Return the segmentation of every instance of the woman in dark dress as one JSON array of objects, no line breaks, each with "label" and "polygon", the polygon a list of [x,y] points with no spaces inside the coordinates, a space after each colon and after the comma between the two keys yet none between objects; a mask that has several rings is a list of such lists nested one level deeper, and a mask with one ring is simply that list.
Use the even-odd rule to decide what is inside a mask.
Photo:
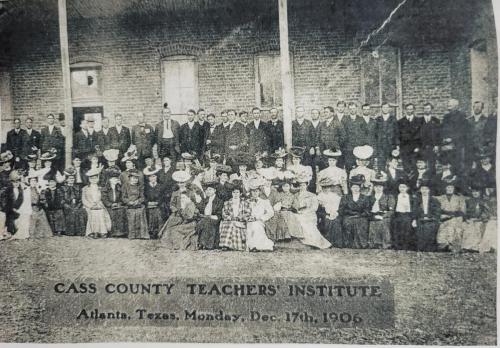
[{"label": "woman in dark dress", "polygon": [[209,250],[218,248],[219,242],[219,227],[222,216],[222,211],[224,203],[219,197],[218,199],[216,192],[217,182],[208,182],[204,184],[206,198],[199,204],[199,209],[201,219],[196,226],[196,231],[198,235],[198,241],[199,249],[205,249]]},{"label": "woman in dark dress", "polygon": [[76,171],[73,167],[69,167],[64,172],[66,178],[64,186],[61,188],[63,193],[63,208],[65,223],[65,235],[72,236],[85,236],[85,233],[87,221],[87,213],[82,202],[82,194],[81,187],[75,184]]},{"label": "woman in dark dress", "polygon": [[128,181],[124,184],[122,194],[122,202],[126,205],[127,209],[128,231],[128,239],[149,239],[149,236],[145,211],[144,206],[144,194],[143,187],[141,187],[139,180],[142,175],[139,171],[135,169],[128,170]]},{"label": "woman in dark dress", "polygon": [[415,204],[416,226],[415,230],[416,234],[416,247],[418,251],[435,251],[437,246],[436,242],[436,238],[439,227],[441,211],[440,203],[436,198],[431,196],[430,184],[430,180],[424,180],[420,182],[419,195],[418,193],[415,199]]},{"label": "woman in dark dress", "polygon": [[164,222],[162,216],[160,205],[162,198],[162,192],[160,184],[158,182],[158,173],[161,168],[153,167],[146,167],[143,172],[146,178],[146,181],[144,190],[146,213],[149,234],[151,239],[157,239],[159,231]]},{"label": "woman in dark dress", "polygon": [[415,203],[413,198],[409,193],[409,184],[404,178],[399,182],[398,189],[399,193],[396,197],[396,203],[395,212],[391,224],[391,231],[393,248],[397,250],[414,250],[416,245],[415,226],[416,228]]},{"label": "woman in dark dress", "polygon": [[380,248],[387,249],[391,247],[391,239],[390,226],[395,206],[395,200],[393,196],[385,193],[385,185],[387,181],[387,176],[382,173],[377,173],[372,181],[374,191],[372,196],[370,196],[370,209],[371,214],[369,224],[369,244],[370,248]]},{"label": "woman in dark dress", "polygon": [[61,188],[57,186],[56,178],[55,175],[50,175],[50,173],[44,177],[48,182],[48,187],[41,193],[44,198],[45,205],[45,209],[49,223],[55,235],[60,235],[65,233],[65,221],[63,209],[64,194]]},{"label": "woman in dark dress", "polygon": [[343,236],[343,245],[347,248],[368,248],[368,234],[369,228],[368,221],[368,217],[370,213],[370,201],[368,196],[361,194],[361,187],[364,182],[364,175],[355,175],[350,180],[350,185],[351,193],[342,197],[339,208],[339,214],[342,218]]},{"label": "woman in dark dress", "polygon": [[126,211],[126,207],[122,203],[122,185],[119,178],[122,171],[118,168],[112,170],[108,170],[107,175],[107,182],[102,190],[102,201],[110,216],[112,224],[111,230],[109,233],[109,237],[118,238],[124,238],[128,236],[128,223]]}]

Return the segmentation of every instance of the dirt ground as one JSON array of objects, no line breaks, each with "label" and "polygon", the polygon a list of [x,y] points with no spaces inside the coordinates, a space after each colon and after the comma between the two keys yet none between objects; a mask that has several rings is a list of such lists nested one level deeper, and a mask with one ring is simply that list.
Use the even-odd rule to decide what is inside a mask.
[{"label": "dirt ground", "polygon": [[[74,237],[59,237],[46,240],[30,241],[9,241],[0,243],[0,342],[110,342],[114,341],[171,342],[229,342],[264,343],[269,342],[382,344],[496,345],[496,254],[472,254],[424,253],[369,250],[313,250],[287,245],[273,253],[257,253],[198,251],[171,251],[164,249],[158,241],[96,240]],[[78,277],[105,278],[139,278],[163,279],[170,277],[279,277],[353,277],[365,276],[388,276],[394,284],[396,321],[394,329],[386,330],[374,329],[278,328],[268,329],[241,327],[237,328],[161,327],[54,327],[42,321],[41,293],[49,279],[74,279]]]}]

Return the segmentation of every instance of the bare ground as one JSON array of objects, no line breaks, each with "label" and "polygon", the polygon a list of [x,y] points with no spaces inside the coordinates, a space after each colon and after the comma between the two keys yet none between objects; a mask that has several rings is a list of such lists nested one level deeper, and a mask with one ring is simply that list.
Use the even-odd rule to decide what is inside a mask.
[{"label": "bare ground", "polygon": [[[496,254],[469,254],[425,253],[370,250],[347,250],[331,249],[322,251],[287,245],[273,253],[252,253],[205,251],[168,251],[158,241],[92,240],[76,237],[59,237],[46,240],[30,241],[9,241],[0,243],[0,342],[110,342],[114,341],[171,342],[243,342],[252,343],[279,342],[381,344],[496,345]],[[106,279],[139,278],[164,279],[170,277],[282,277],[357,277],[366,275],[388,276],[395,286],[396,325],[394,329],[386,330],[369,329],[277,328],[257,328],[133,327],[52,327],[42,320],[43,307],[40,303],[40,295],[50,280],[83,277]]]}]

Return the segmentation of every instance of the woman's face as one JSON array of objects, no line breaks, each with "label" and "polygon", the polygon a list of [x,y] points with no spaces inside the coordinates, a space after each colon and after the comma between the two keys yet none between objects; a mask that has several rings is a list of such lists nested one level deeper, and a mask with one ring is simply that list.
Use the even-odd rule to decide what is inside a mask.
[{"label": "woman's face", "polygon": [[383,193],[383,191],[384,187],[381,185],[375,185],[374,187],[373,185],[374,191],[375,193],[379,194]]},{"label": "woman's face", "polygon": [[261,160],[257,160],[259,161],[256,161],[255,166],[256,169],[260,169],[263,168],[263,162]]},{"label": "woman's face", "polygon": [[14,180],[16,181],[12,181],[13,187],[18,188],[19,188],[20,184],[20,180]]},{"label": "woman's face", "polygon": [[278,168],[282,168],[284,165],[284,160],[281,158],[277,158],[275,162],[276,167]]},{"label": "woman's face", "polygon": [[29,180],[29,184],[31,188],[36,188],[38,183],[38,180],[36,178],[32,178]]},{"label": "woman's face", "polygon": [[241,194],[240,190],[236,189],[232,191],[232,198],[235,199],[239,199]]},{"label": "woman's face", "polygon": [[360,186],[356,184],[352,185],[351,186],[351,192],[354,193],[359,193],[360,191]]},{"label": "woman's face", "polygon": [[149,183],[154,184],[157,182],[157,176],[155,175],[151,175],[148,177]]},{"label": "woman's face", "polygon": [[252,198],[256,198],[259,197],[260,191],[259,189],[255,189],[251,191]]},{"label": "woman's face", "polygon": [[328,161],[328,165],[331,167],[335,167],[337,162],[337,159],[335,158],[329,158]]},{"label": "woman's face", "polygon": [[68,176],[66,180],[66,181],[69,185],[73,185],[75,181],[75,177],[73,176]]},{"label": "woman's face", "polygon": [[165,167],[170,167],[171,165],[171,159],[167,157],[166,156],[163,160],[163,163]]},{"label": "woman's face", "polygon": [[146,157],[145,162],[146,167],[149,167],[153,165],[153,161],[152,158],[147,158]]},{"label": "woman's face", "polygon": [[99,157],[93,156],[91,158],[91,165],[93,166],[97,166],[99,161],[98,158]]},{"label": "woman's face", "polygon": [[98,182],[98,176],[96,175],[94,176],[89,177],[89,182],[92,184],[97,184]]},{"label": "woman's face", "polygon": [[455,190],[455,187],[452,185],[447,185],[445,189],[446,193],[446,194],[450,195],[454,194]]},{"label": "woman's face", "polygon": [[228,174],[226,173],[221,173],[219,177],[220,181],[221,182],[223,183],[228,181]]},{"label": "woman's face", "polygon": [[247,168],[247,166],[245,165],[240,165],[239,168],[239,172],[241,173],[245,173]]},{"label": "woman's face", "polygon": [[81,160],[79,158],[75,158],[73,161],[73,165],[76,167],[80,167],[81,163]]},{"label": "woman's face", "polygon": [[129,177],[130,184],[135,185],[138,183],[139,179],[138,177],[134,175],[135,176],[130,176],[130,179]]},{"label": "woman's face", "polygon": [[405,184],[399,184],[398,189],[400,193],[407,193],[408,189],[408,186]]},{"label": "woman's face", "polygon": [[51,161],[44,161],[44,168],[50,168],[52,163]]},{"label": "woman's face", "polygon": [[128,160],[127,162],[126,160],[125,166],[126,164],[126,169],[129,170],[133,169],[134,167],[134,163],[132,161]]},{"label": "woman's face", "polygon": [[29,168],[34,169],[36,166],[36,161],[30,161],[28,162]]},{"label": "woman's face", "polygon": [[473,190],[472,193],[472,197],[474,198],[478,198],[482,195],[481,194],[479,190]]},{"label": "woman's face", "polygon": [[56,182],[55,180],[49,180],[48,183],[49,188],[55,188],[57,183]]},{"label": "woman's face", "polygon": [[429,187],[425,186],[421,186],[423,187],[420,187],[420,191],[422,195],[427,196],[428,196],[430,191]]},{"label": "woman's face", "polygon": [[286,183],[282,185],[282,188],[283,192],[287,193],[290,192],[290,184]]},{"label": "woman's face", "polygon": [[298,157],[293,157],[292,160],[293,165],[299,165],[300,163],[300,158]]}]

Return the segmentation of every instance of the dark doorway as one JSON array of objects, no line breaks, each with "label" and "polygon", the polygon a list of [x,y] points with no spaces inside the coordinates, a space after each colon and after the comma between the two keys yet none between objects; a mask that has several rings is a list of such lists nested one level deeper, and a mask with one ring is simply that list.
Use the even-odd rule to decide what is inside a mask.
[{"label": "dark doorway", "polygon": [[101,121],[103,113],[103,106],[97,106],[93,107],[73,107],[73,132],[75,133],[79,131],[80,129],[81,122],[86,116],[93,115],[95,120],[95,129],[100,131],[101,127]]}]

